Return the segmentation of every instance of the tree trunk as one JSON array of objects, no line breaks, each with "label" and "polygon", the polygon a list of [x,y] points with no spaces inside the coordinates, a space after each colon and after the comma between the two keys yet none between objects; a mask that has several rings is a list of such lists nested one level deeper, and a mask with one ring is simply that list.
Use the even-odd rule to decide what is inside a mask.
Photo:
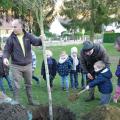
[{"label": "tree trunk", "polygon": [[[46,51],[45,41],[43,39],[42,43],[43,49],[43,53],[45,66],[46,76],[47,81],[47,85],[49,100],[49,112],[50,120],[53,120],[53,116],[52,103],[52,99],[50,85],[49,76],[49,72],[47,60],[46,54],[45,50]],[[44,32],[43,19],[43,2],[41,1],[40,7],[40,11],[36,10],[36,15],[37,21],[39,24],[40,29],[41,31],[41,35],[44,36]]]},{"label": "tree trunk", "polygon": [[90,40],[93,41],[94,41],[94,9],[95,5],[94,7],[95,3],[94,5],[94,0],[90,0],[90,6],[91,10],[90,8],[91,12],[90,25]]}]

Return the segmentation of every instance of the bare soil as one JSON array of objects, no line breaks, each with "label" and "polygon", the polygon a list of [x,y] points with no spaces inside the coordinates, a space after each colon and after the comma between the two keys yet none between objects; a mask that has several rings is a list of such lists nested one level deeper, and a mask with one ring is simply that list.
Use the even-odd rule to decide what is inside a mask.
[{"label": "bare soil", "polygon": [[[53,117],[54,115],[53,119],[56,120],[76,120],[76,117],[74,113],[73,113],[68,109],[63,107],[55,106],[53,108]],[[50,120],[49,115],[49,110],[48,106],[43,106],[39,105],[41,106],[35,106],[31,108],[31,111],[33,116],[33,120]]]},{"label": "bare soil", "polygon": [[113,106],[101,106],[97,107],[93,110],[92,110],[88,113],[83,116],[81,120],[120,120],[120,108]]},{"label": "bare soil", "polygon": [[9,103],[4,103],[0,104],[0,120],[28,120],[28,117],[27,110],[22,106],[20,104],[12,105]]}]

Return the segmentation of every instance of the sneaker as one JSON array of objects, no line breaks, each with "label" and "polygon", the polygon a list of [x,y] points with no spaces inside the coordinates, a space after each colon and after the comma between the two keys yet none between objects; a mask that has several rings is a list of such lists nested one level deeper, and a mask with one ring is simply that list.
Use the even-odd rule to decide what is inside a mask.
[{"label": "sneaker", "polygon": [[13,91],[13,88],[10,88],[10,91]]},{"label": "sneaker", "polygon": [[66,92],[67,96],[69,96],[69,91],[67,89]]},{"label": "sneaker", "polygon": [[113,102],[116,103],[117,103],[117,99],[113,99]]}]

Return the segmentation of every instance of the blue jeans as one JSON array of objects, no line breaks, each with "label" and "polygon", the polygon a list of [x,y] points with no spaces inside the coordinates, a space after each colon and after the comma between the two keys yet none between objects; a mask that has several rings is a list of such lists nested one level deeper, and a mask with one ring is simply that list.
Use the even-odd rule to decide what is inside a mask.
[{"label": "blue jeans", "polygon": [[70,78],[71,84],[71,88],[78,88],[78,73],[76,72],[72,72],[74,73],[70,73]]},{"label": "blue jeans", "polygon": [[[69,83],[68,76],[61,76],[61,86],[64,90],[65,87],[68,92],[69,89]],[[64,84],[65,82],[65,86]]]},{"label": "blue jeans", "polygon": [[9,76],[10,75],[7,75],[3,77],[7,80],[8,85],[11,91],[12,87],[11,80]]},{"label": "blue jeans", "polygon": [[3,84],[3,77],[0,77],[0,88],[3,93],[5,93],[5,90]]},{"label": "blue jeans", "polygon": [[104,105],[109,104],[111,96],[111,94],[102,94],[101,92],[101,96],[100,105]]},{"label": "blue jeans", "polygon": [[5,78],[6,79],[10,90],[12,90],[11,80],[10,79],[8,75],[7,75],[3,77],[0,77],[0,87],[4,94],[5,92],[5,90],[3,84],[3,78]]},{"label": "blue jeans", "polygon": [[87,78],[86,74],[82,73],[80,74],[82,75],[81,82],[81,87],[84,89],[86,87],[87,83]]}]

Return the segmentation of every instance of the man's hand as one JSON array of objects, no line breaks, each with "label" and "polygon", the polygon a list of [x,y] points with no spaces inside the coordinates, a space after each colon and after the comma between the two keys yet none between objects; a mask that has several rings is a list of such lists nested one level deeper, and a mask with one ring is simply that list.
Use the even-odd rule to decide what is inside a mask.
[{"label": "man's hand", "polygon": [[93,80],[94,79],[92,75],[89,73],[88,72],[87,77],[91,80]]},{"label": "man's hand", "polygon": [[9,66],[9,60],[6,58],[5,59],[4,57],[3,62],[6,66]]},{"label": "man's hand", "polygon": [[88,84],[85,89],[90,90],[88,89],[90,88]]},{"label": "man's hand", "polygon": [[45,41],[46,39],[45,33],[44,35],[40,35],[40,37],[41,41]]}]

